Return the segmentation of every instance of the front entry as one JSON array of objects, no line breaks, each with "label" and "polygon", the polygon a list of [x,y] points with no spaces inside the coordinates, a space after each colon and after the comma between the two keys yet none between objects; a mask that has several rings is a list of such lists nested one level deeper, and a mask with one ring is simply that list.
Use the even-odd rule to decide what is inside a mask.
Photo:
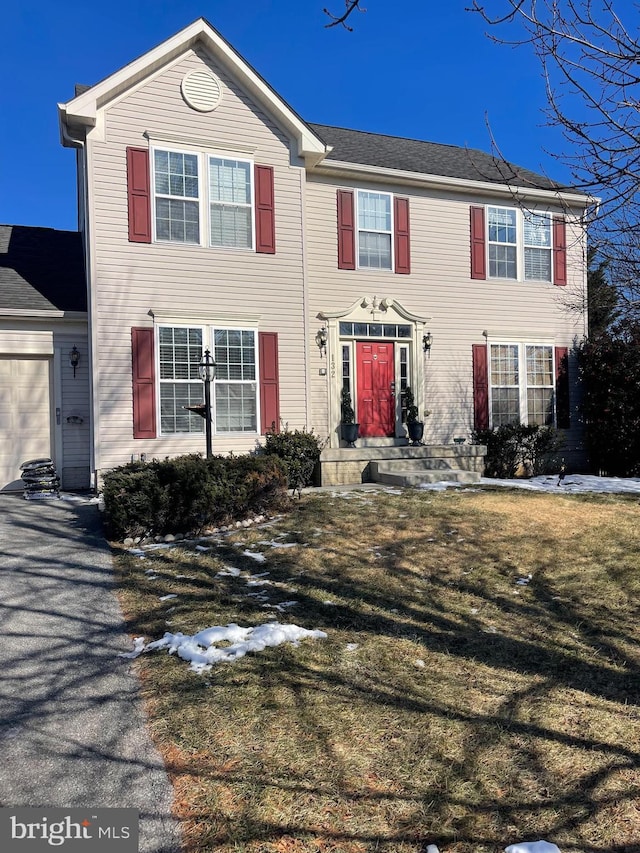
[{"label": "front entry", "polygon": [[394,383],[395,374],[394,361],[394,344],[390,342],[356,342],[357,400],[357,419],[360,425],[359,435],[363,437],[378,437],[395,436],[395,406]]}]

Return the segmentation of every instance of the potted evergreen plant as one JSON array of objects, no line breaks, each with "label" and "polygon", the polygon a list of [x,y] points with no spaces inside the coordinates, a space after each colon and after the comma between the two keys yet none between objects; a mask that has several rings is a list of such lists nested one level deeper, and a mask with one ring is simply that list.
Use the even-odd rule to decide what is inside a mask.
[{"label": "potted evergreen plant", "polygon": [[343,387],[341,393],[341,437],[346,442],[348,447],[355,447],[355,442],[358,437],[359,431],[359,424],[355,423],[355,415],[351,400],[351,393],[347,387]]},{"label": "potted evergreen plant", "polygon": [[418,420],[419,410],[415,403],[414,395],[411,388],[408,385],[405,391],[406,419],[407,428],[410,441],[413,446],[421,445],[424,432],[424,422]]}]

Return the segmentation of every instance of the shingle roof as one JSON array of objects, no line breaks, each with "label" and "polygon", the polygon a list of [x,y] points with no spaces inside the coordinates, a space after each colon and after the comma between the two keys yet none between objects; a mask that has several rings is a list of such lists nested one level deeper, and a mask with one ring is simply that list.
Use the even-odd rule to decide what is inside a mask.
[{"label": "shingle roof", "polygon": [[87,302],[82,240],[79,232],[62,231],[40,227],[0,225],[0,309],[87,311]]},{"label": "shingle roof", "polygon": [[568,189],[544,176],[512,164],[479,150],[443,144],[372,133],[311,123],[310,127],[326,144],[334,147],[326,159],[330,161],[339,161],[438,176],[532,188],[547,189]]}]

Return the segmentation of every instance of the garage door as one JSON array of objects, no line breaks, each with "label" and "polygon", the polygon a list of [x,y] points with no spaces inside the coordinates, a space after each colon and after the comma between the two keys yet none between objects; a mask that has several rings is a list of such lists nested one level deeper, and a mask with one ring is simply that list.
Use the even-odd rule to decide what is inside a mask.
[{"label": "garage door", "polygon": [[0,357],[0,490],[20,489],[22,485],[20,478],[20,466],[22,462],[35,458],[51,456],[50,364],[50,359],[34,358],[12,358]]}]

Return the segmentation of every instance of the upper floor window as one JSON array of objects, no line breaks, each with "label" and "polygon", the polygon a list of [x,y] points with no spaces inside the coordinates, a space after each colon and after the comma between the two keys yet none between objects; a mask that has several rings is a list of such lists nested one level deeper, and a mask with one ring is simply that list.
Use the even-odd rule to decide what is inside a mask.
[{"label": "upper floor window", "polygon": [[522,211],[512,208],[495,207],[489,206],[487,210],[487,225],[488,265],[489,277],[497,278],[551,281],[552,275],[552,223],[550,215]]},{"label": "upper floor window", "polygon": [[127,151],[127,184],[129,241],[140,243],[163,242],[251,250],[263,254],[276,254],[274,171],[273,166],[253,164],[250,160],[202,152],[154,147],[150,149],[129,147]]},{"label": "upper floor window", "polygon": [[173,151],[155,150],[154,155],[155,219],[157,239],[175,242],[200,244],[200,230],[199,223],[200,217],[198,155]]},{"label": "upper floor window", "polygon": [[379,269],[392,269],[392,228],[391,195],[387,193],[364,191],[358,191],[357,196],[358,248],[358,266]]},{"label": "upper floor window", "polygon": [[210,234],[211,245],[244,248],[253,248],[253,220],[252,203],[253,195],[251,165],[248,161],[214,157],[209,157]]}]

